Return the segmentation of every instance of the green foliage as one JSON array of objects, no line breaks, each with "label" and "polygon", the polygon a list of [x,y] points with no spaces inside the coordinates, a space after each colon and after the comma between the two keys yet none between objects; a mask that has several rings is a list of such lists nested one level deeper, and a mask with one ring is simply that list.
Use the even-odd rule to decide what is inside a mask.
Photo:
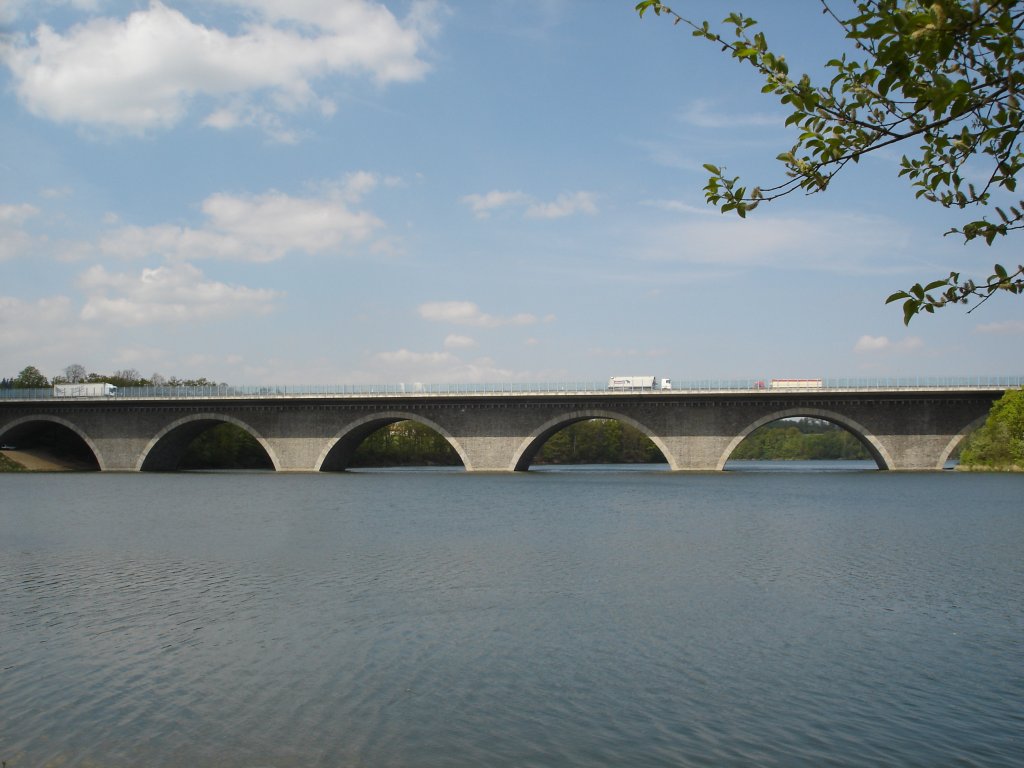
[{"label": "green foliage", "polygon": [[999,400],[994,403],[984,426],[970,437],[961,453],[961,465],[968,467],[980,467],[994,469],[1024,468],[1024,390],[1009,390]]},{"label": "green foliage", "polygon": [[[614,420],[596,419],[576,423],[554,434],[545,444],[533,461],[538,464],[618,463],[655,463],[664,461],[660,451],[643,433],[630,426]],[[351,466],[458,466],[462,463],[457,454],[444,437],[428,427],[413,421],[402,421],[385,427],[369,435],[357,449],[350,463]]]},{"label": "green foliage", "polygon": [[80,364],[73,364],[66,367],[62,375],[56,375],[51,383],[58,384],[83,382],[88,383],[110,383],[120,388],[125,387],[143,387],[154,386],[177,387],[191,387],[218,386],[217,382],[204,377],[188,379],[182,379],[175,376],[167,378],[158,373],[154,373],[150,378],[143,377],[137,369],[123,369],[108,373],[86,372],[85,367]]},{"label": "green foliage", "polygon": [[[946,233],[988,243],[1024,227],[1024,201],[1000,207],[995,196],[1015,193],[1017,176],[1024,167],[1024,118],[1019,95],[1024,86],[1024,5],[1017,0],[850,0],[850,15],[839,17],[828,0],[820,0],[825,13],[833,18],[861,58],[841,54],[824,65],[833,74],[827,82],[815,86],[808,75],[792,77],[784,57],[771,51],[755,20],[734,12],[722,22],[732,30],[724,36],[706,21],[698,23],[682,17],[659,0],[641,0],[635,7],[641,18],[648,10],[690,27],[693,35],[719,45],[735,59],[756,69],[764,79],[763,93],[774,94],[790,113],[784,123],[798,130],[797,143],[776,157],[783,164],[785,180],[773,185],[748,187],[716,165],[705,165],[710,177],[704,189],[707,202],[743,217],[759,205],[799,190],[809,194],[824,191],[839,172],[865,155],[901,143],[917,143],[916,154],[902,157],[899,175],[909,180],[917,197],[959,210],[992,206],[996,214],[994,221],[982,216]],[[1008,268],[996,263],[990,276],[980,281],[961,279],[959,271],[891,294],[886,303],[902,301],[905,324],[921,312],[933,313],[938,307],[975,300],[980,304],[998,293],[1024,294],[1024,264]]]},{"label": "green foliage", "polygon": [[737,460],[816,460],[869,459],[870,455],[854,435],[832,424],[815,419],[803,419],[796,421],[778,421],[760,427],[745,438],[729,458]]},{"label": "green foliage", "polygon": [[231,423],[221,423],[207,430],[195,438],[186,450],[178,465],[178,469],[273,469],[272,464],[264,449],[255,438],[243,429]]},{"label": "green foliage", "polygon": [[202,387],[225,386],[223,382],[219,384],[215,381],[202,377],[191,379],[181,379],[175,376],[165,379],[158,374],[154,374],[153,378],[149,380],[144,379],[132,386],[155,386],[178,387]]},{"label": "green foliage", "polygon": [[90,373],[87,378],[87,381],[94,382],[107,382],[119,387],[145,386],[149,384],[148,380],[144,379],[138,371],[134,369],[125,369],[121,370],[116,370],[110,374],[101,375]]},{"label": "green foliage", "polygon": [[592,419],[572,424],[551,436],[534,459],[534,464],[591,464],[614,463],[664,463],[665,459],[659,450],[649,438],[634,427],[612,419]]},{"label": "green foliage", "polygon": [[385,426],[369,435],[356,450],[350,462],[352,467],[385,466],[460,466],[462,462],[457,453],[443,436],[426,426],[410,419]]},{"label": "green foliage", "polygon": [[0,473],[7,472],[19,472],[28,471],[22,465],[8,458],[7,456],[0,454]]},{"label": "green foliage", "polygon": [[50,386],[49,380],[35,366],[26,366],[12,382],[13,388],[20,389],[27,389],[46,388]]}]

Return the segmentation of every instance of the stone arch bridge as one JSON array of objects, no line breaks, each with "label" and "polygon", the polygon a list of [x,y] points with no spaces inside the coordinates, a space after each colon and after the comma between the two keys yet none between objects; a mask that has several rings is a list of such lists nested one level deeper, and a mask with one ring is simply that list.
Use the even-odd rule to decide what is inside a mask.
[{"label": "stone arch bridge", "polygon": [[758,427],[781,418],[810,417],[831,421],[858,437],[881,469],[904,471],[940,470],[965,434],[983,422],[994,400],[1001,396],[1007,387],[978,385],[961,387],[825,388],[796,391],[754,389],[717,391],[398,393],[171,396],[18,399],[7,397],[0,401],[0,443],[12,444],[48,422],[63,426],[78,435],[91,450],[101,471],[173,471],[187,445],[201,432],[218,423],[230,422],[250,433],[263,446],[276,471],[302,472],[344,470],[360,441],[381,427],[407,418],[434,429],[450,442],[468,471],[501,472],[525,470],[550,435],[575,422],[595,418],[617,419],[638,429],[656,443],[672,470],[719,471],[741,440]]}]

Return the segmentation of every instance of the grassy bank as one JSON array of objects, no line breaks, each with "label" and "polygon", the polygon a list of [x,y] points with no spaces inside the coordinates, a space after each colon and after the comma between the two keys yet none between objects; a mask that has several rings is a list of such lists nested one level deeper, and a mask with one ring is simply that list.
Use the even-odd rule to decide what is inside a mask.
[{"label": "grassy bank", "polygon": [[0,472],[20,472],[27,471],[25,467],[9,458],[0,452]]},{"label": "grassy bank", "polygon": [[973,472],[1002,473],[1017,473],[1024,472],[1024,466],[1020,466],[1015,464],[994,466],[980,465],[970,465],[960,464],[956,467],[956,471]]}]

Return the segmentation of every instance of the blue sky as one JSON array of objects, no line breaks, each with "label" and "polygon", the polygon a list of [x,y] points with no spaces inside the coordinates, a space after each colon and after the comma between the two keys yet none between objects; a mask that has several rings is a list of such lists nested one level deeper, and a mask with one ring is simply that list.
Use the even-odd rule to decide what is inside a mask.
[{"label": "blue sky", "polygon": [[[704,206],[702,163],[718,163],[756,183],[780,179],[775,155],[792,145],[782,110],[753,74],[661,18],[637,18],[631,0],[466,0],[385,3],[354,0],[0,0],[0,100],[0,374],[10,376],[32,364],[51,377],[73,362],[100,373],[124,369],[245,384],[421,382],[599,381],[611,375],[648,374],[682,379],[1021,374],[1024,300],[994,299],[970,315],[955,307],[904,326],[899,308],[882,304],[889,292],[957,270],[982,276],[996,260],[1016,264],[1019,245],[970,246],[941,234],[963,218],[918,200],[896,175],[898,153],[868,157],[823,195],[786,198],[741,220]],[[844,45],[815,0],[757,3],[702,2],[694,11],[715,22],[732,9],[749,11],[796,71],[812,71]]]}]

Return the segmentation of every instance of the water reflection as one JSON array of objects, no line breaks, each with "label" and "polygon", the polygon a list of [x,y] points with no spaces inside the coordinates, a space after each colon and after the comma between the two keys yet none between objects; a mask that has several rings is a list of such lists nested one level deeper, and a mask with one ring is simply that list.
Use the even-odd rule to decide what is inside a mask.
[{"label": "water reflection", "polygon": [[872,460],[823,460],[801,461],[771,460],[740,460],[730,459],[725,466],[725,471],[752,472],[790,472],[797,473],[834,472],[865,472],[878,470],[877,464]]}]

